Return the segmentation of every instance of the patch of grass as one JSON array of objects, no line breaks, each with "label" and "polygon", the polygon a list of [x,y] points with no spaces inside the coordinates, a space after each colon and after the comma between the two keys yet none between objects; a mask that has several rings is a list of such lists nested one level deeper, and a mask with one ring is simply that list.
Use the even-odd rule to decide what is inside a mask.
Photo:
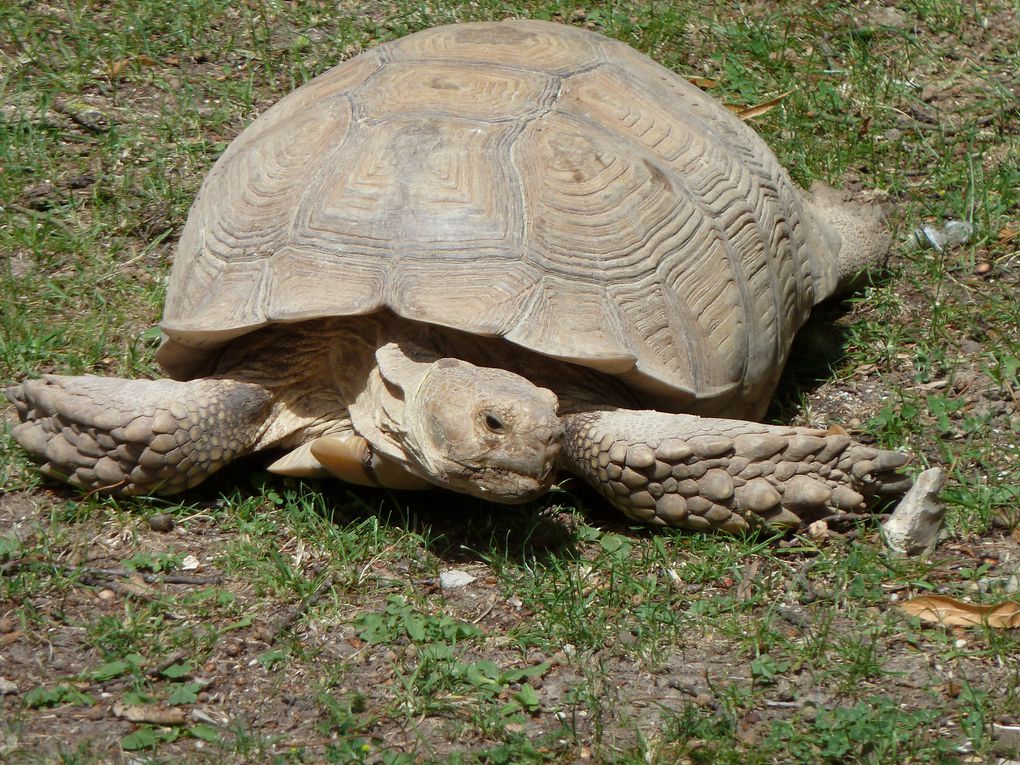
[{"label": "patch of grass", "polygon": [[[0,8],[0,200],[0,376],[5,382],[48,372],[155,376],[155,332],[174,246],[201,179],[239,130],[287,91],[364,48],[435,24],[518,15],[587,25],[645,51],[736,107],[783,99],[753,122],[799,182],[828,181],[883,202],[895,240],[888,272],[819,324],[807,371],[786,385],[784,421],[842,424],[885,446],[910,448],[917,467],[948,468],[949,537],[929,563],[887,559],[873,523],[799,538],[724,538],[635,529],[565,490],[528,509],[503,509],[445,495],[394,494],[266,478],[257,462],[241,464],[184,498],[120,500],[74,494],[41,481],[9,437],[11,412],[0,432],[0,671],[18,690],[0,697],[0,760],[92,763],[122,758],[204,762],[669,763],[952,762],[963,745],[984,759],[1000,753],[992,722],[1019,723],[1016,631],[946,632],[900,616],[894,604],[916,592],[940,592],[992,602],[1006,598],[1018,551],[1010,530],[1020,498],[1020,382],[1018,49],[1016,9],[996,1],[911,0],[885,6],[828,3],[556,2],[229,3],[212,0],[112,2],[9,3]],[[902,243],[915,228],[970,222],[970,240],[941,252]],[[106,710],[116,703],[184,710],[181,724],[133,723]],[[440,574],[459,568],[477,578],[462,588],[444,588]],[[156,508],[174,518],[174,530],[156,533],[146,523]]]}]

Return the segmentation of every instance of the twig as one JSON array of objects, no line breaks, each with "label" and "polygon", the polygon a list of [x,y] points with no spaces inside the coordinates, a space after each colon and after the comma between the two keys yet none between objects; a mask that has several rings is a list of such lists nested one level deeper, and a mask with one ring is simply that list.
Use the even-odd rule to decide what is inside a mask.
[{"label": "twig", "polygon": [[85,574],[79,578],[80,582],[86,585],[96,587],[101,587],[124,596],[128,596],[152,602],[159,602],[158,593],[154,594],[143,591],[138,585],[132,586],[130,584],[110,580],[105,578]]},{"label": "twig", "polygon": [[295,749],[302,748],[325,747],[335,743],[335,741],[330,739],[323,739],[318,741],[304,740],[278,741],[273,744],[274,749],[285,751],[291,751]]},{"label": "twig", "polygon": [[28,565],[32,562],[32,559],[24,558],[20,558],[0,564],[0,576],[6,576],[15,574],[22,568]]},{"label": "twig", "polygon": [[182,584],[199,585],[220,583],[221,577],[217,576],[211,577],[198,577],[185,575],[138,572],[126,569],[100,569],[87,567],[82,569],[83,573],[94,576],[113,577],[130,577],[137,574],[147,583]]},{"label": "twig", "polygon": [[156,676],[160,674],[165,670],[188,656],[188,651],[184,650],[180,650],[175,652],[165,659],[159,664],[152,668],[146,671],[146,675],[151,676]]},{"label": "twig", "polygon": [[857,513],[841,512],[828,515],[817,520],[826,523],[858,521],[887,518],[889,514],[873,513]]},{"label": "twig", "polygon": [[494,598],[489,604],[487,608],[479,614],[476,618],[471,621],[471,624],[477,624],[489,614],[493,610],[496,603]]},{"label": "twig", "polygon": [[[81,573],[83,583],[86,578],[95,579],[99,577],[114,578],[126,578],[138,575],[143,581],[149,583],[196,585],[216,584],[223,580],[220,576],[203,577],[175,574],[163,574],[138,572],[127,569],[105,569],[86,567],[81,568],[43,561],[37,558],[21,558],[0,564],[0,576],[8,576],[33,563],[41,563],[67,574]],[[87,583],[95,585],[95,581]]]},{"label": "twig", "polygon": [[60,229],[68,236],[74,237],[75,232],[70,226],[51,215],[47,215],[45,212],[37,211],[14,202],[8,202],[3,205],[4,208],[9,209],[28,217],[38,222],[49,223]]},{"label": "twig", "polygon": [[328,576],[311,595],[292,607],[278,620],[269,627],[259,629],[257,637],[272,645],[283,632],[288,629],[333,586],[333,576]]}]

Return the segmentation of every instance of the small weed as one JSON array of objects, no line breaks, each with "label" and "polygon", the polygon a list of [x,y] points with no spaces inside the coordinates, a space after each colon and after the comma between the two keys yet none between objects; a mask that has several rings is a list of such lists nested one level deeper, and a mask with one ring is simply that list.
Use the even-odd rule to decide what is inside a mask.
[{"label": "small weed", "polygon": [[80,691],[76,688],[67,684],[61,684],[51,688],[40,686],[29,691],[25,696],[24,702],[29,708],[51,707],[63,704],[68,704],[82,706],[90,706],[96,703],[96,699],[91,695]]},{"label": "small weed", "polygon": [[125,568],[135,571],[145,571],[155,573],[177,570],[184,561],[185,555],[168,551],[159,553],[139,552],[126,559],[122,562]]},{"label": "small weed", "polygon": [[390,595],[384,611],[359,614],[354,623],[359,629],[359,637],[371,644],[388,643],[403,637],[417,643],[455,643],[477,637],[482,633],[477,628],[444,615],[424,615],[417,611],[400,596]]},{"label": "small weed", "polygon": [[878,763],[900,761],[909,754],[911,758],[928,757],[927,762],[948,762],[951,751],[943,742],[933,741],[926,731],[939,719],[939,713],[932,710],[905,711],[889,697],[874,697],[851,706],[829,709],[819,708],[811,721],[804,723],[781,721],[775,722],[765,744],[776,753],[782,753],[795,763],[843,763],[848,761]]},{"label": "small weed", "polygon": [[750,665],[751,678],[759,685],[768,685],[773,684],[780,675],[790,670],[792,665],[788,660],[782,659],[778,660],[768,654],[762,654],[753,659]]}]

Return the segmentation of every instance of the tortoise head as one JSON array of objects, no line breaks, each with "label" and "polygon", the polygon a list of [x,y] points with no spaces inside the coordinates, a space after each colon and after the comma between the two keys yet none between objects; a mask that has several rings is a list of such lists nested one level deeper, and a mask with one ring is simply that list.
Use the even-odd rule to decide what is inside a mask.
[{"label": "tortoise head", "polygon": [[525,502],[547,491],[555,477],[564,428],[557,415],[557,398],[551,391],[537,386],[522,376],[500,369],[481,367],[454,358],[442,358],[430,364],[416,386],[404,393],[403,433],[397,435],[405,453],[432,483],[492,501],[507,503]]}]

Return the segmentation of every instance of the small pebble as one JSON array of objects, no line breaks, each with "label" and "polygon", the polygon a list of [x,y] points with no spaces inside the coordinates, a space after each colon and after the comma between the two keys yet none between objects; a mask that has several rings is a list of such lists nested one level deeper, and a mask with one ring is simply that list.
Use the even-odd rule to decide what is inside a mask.
[{"label": "small pebble", "polygon": [[109,589],[103,589],[98,593],[98,597],[102,600],[108,602],[114,600],[116,597],[116,593]]},{"label": "small pebble", "polygon": [[159,513],[152,516],[148,519],[149,528],[153,531],[165,533],[173,530],[175,526],[174,518],[169,513]]},{"label": "small pebble", "polygon": [[716,704],[715,700],[712,695],[705,693],[699,693],[693,698],[693,703],[698,706],[704,708],[715,708]]},{"label": "small pebble", "polygon": [[808,528],[808,534],[814,541],[822,541],[826,540],[831,536],[829,530],[828,524],[821,519],[810,524]]},{"label": "small pebble", "polygon": [[621,629],[617,635],[616,642],[621,645],[628,646],[634,646],[637,642],[637,636],[631,631],[627,629]]}]

